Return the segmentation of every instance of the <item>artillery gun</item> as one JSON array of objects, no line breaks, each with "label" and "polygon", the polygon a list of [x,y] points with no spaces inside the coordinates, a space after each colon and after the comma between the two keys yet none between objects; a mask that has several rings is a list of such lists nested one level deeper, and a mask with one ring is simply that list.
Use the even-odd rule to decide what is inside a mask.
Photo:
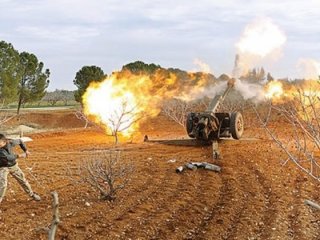
[{"label": "artillery gun", "polygon": [[[242,135],[244,130],[244,126],[242,114],[239,112],[226,113],[224,112],[218,112],[219,107],[223,102],[226,97],[234,85],[235,81],[236,80],[232,79],[228,81],[226,89],[222,95],[216,95],[205,112],[197,113],[188,113],[186,121],[186,129],[189,137],[197,139],[197,140],[209,143],[216,143],[222,137],[231,137],[235,139],[240,139]],[[214,149],[214,154],[219,154],[215,151]]]}]

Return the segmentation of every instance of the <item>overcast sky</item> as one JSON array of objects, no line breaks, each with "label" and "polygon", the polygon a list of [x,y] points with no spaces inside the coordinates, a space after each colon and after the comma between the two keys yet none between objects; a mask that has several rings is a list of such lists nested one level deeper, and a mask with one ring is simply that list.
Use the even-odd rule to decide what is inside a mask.
[{"label": "overcast sky", "polygon": [[247,24],[260,17],[267,17],[283,31],[287,39],[282,52],[282,56],[273,63],[268,65],[266,70],[272,72],[275,77],[294,77],[298,75],[297,64],[300,59],[313,59],[320,62],[320,0],[196,0],[161,0],[135,0],[86,0],[0,0],[0,39],[12,43],[17,50],[33,53],[51,70],[51,81],[49,89],[75,89],[73,82],[76,72],[84,65],[96,65],[100,67],[108,74],[115,70],[119,70],[123,65],[136,60],[159,64],[164,67],[172,67],[187,70],[195,70],[194,60],[199,59],[208,64],[212,72],[217,76],[223,73],[231,73],[234,61],[236,50],[235,46]]}]

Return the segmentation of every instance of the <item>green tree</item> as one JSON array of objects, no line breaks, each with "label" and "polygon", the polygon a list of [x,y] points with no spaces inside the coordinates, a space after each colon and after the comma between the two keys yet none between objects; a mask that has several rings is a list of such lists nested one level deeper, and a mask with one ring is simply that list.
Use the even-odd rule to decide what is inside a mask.
[{"label": "green tree", "polygon": [[148,74],[152,74],[157,70],[162,68],[160,67],[162,66],[151,63],[152,64],[147,64],[141,61],[135,61],[135,62],[127,64],[122,67],[122,71],[127,70],[128,70],[135,74],[144,73]]},{"label": "green tree", "polygon": [[5,41],[1,41],[0,44],[0,99],[5,103],[9,103],[17,100],[18,90],[18,84],[20,79],[21,71],[20,67],[19,54],[10,43],[6,43]]},{"label": "green tree", "polygon": [[226,74],[221,74],[218,78],[219,81],[226,81],[230,80],[230,77]]},{"label": "green tree", "polygon": [[265,71],[263,67],[259,68],[261,69],[257,68],[253,68],[253,69],[248,71],[248,73],[243,76],[240,77],[241,80],[243,80],[254,83],[258,83],[264,81],[266,77],[265,75]]},{"label": "green tree", "polygon": [[67,106],[69,101],[74,101],[74,91],[70,91],[61,89],[62,90],[57,89],[54,91],[46,92],[46,93],[42,99],[40,100],[44,101],[53,106],[57,104],[59,101],[63,101],[65,106]]},{"label": "green tree", "polygon": [[261,69],[258,69],[256,77],[256,81],[261,82],[265,80],[266,78],[266,76],[265,71],[263,67],[259,68]]},{"label": "green tree", "polygon": [[268,72],[267,77],[267,81],[273,81],[274,79],[271,74],[272,73]]},{"label": "green tree", "polygon": [[76,93],[74,95],[76,101],[81,102],[82,100],[82,96],[85,92],[86,88],[88,87],[91,82],[95,81],[99,82],[105,79],[106,76],[101,68],[96,66],[84,66],[77,72],[74,80],[73,83],[77,86],[78,90],[74,92]]},{"label": "green tree", "polygon": [[44,65],[43,62],[39,62],[36,56],[32,54],[25,52],[20,53],[20,58],[21,76],[19,85],[18,90],[18,97],[19,95],[17,114],[20,114],[20,109],[22,105],[28,102],[36,101],[42,99],[45,94],[45,91],[48,86],[50,73],[49,69],[44,69]]},{"label": "green tree", "polygon": [[62,101],[63,101],[65,106],[67,106],[69,101],[74,101],[75,99],[74,95],[74,91],[62,90],[60,90],[61,98],[62,96]]}]

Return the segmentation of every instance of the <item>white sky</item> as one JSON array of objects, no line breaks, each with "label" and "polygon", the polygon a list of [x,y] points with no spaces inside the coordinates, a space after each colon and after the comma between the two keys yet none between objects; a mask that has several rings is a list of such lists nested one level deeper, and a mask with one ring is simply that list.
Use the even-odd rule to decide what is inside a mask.
[{"label": "white sky", "polygon": [[115,70],[119,70],[123,65],[133,61],[140,60],[149,63],[153,62],[164,67],[172,67],[187,70],[195,70],[194,59],[200,59],[205,62],[216,76],[232,71],[236,50],[235,45],[247,24],[261,17],[269,18],[285,33],[287,40],[283,50],[281,58],[265,66],[266,71],[270,71],[276,77],[298,77],[297,65],[301,59],[313,59],[320,62],[320,0],[199,0],[195,1],[187,0],[155,0],[151,1],[143,0],[86,0],[0,0],[0,39],[13,44],[16,49],[33,53],[51,70],[51,81],[49,89],[75,89],[73,82],[76,72],[84,65],[96,65],[100,67],[108,74]]}]

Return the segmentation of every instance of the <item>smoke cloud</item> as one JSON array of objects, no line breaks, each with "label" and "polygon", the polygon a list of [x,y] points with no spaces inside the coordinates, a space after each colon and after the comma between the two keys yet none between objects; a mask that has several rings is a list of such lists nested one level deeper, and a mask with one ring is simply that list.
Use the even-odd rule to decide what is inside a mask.
[{"label": "smoke cloud", "polygon": [[264,87],[263,82],[259,83],[250,83],[238,78],[247,74],[249,69],[254,69],[257,65],[267,61],[276,61],[281,56],[282,48],[286,41],[286,37],[279,27],[272,22],[270,18],[259,18],[248,24],[245,28],[239,40],[236,44],[237,53],[235,59],[232,75],[236,79],[235,88],[245,99],[252,99],[259,102],[265,100]]},{"label": "smoke cloud", "polygon": [[297,67],[299,75],[299,77],[310,80],[315,80],[319,79],[320,71],[320,62],[313,59],[310,59],[302,58],[298,60]]},{"label": "smoke cloud", "polygon": [[267,18],[258,18],[253,21],[246,26],[241,36],[239,41],[235,44],[237,51],[237,55],[235,65],[233,72],[233,77],[238,78],[242,75],[246,74],[250,68],[252,69],[258,65],[268,61],[272,61],[273,62],[279,59],[282,54],[282,48],[286,42],[286,38],[285,34],[281,31],[279,27],[273,23],[271,19]]},{"label": "smoke cloud", "polygon": [[237,79],[235,83],[235,89],[242,95],[245,100],[252,99],[256,101],[262,101],[265,99],[264,94],[264,88],[262,85],[258,84],[250,83]]},{"label": "smoke cloud", "polygon": [[198,70],[201,72],[206,73],[212,73],[210,68],[208,64],[202,61],[201,59],[197,58],[192,62],[199,68],[195,71],[199,71]]},{"label": "smoke cloud", "polygon": [[279,28],[279,27],[272,22],[270,18],[259,18],[254,21],[246,26],[239,41],[236,45],[239,54],[250,54],[258,56],[262,58],[266,57],[274,51],[282,47],[286,41],[286,37],[283,32]]},{"label": "smoke cloud", "polygon": [[223,81],[224,82],[218,82],[217,84],[206,87],[201,89],[201,91],[197,90],[197,92],[191,93],[191,98],[189,99],[195,99],[199,98],[208,97],[213,98],[215,95],[220,94],[225,90],[227,86],[227,82]]}]

